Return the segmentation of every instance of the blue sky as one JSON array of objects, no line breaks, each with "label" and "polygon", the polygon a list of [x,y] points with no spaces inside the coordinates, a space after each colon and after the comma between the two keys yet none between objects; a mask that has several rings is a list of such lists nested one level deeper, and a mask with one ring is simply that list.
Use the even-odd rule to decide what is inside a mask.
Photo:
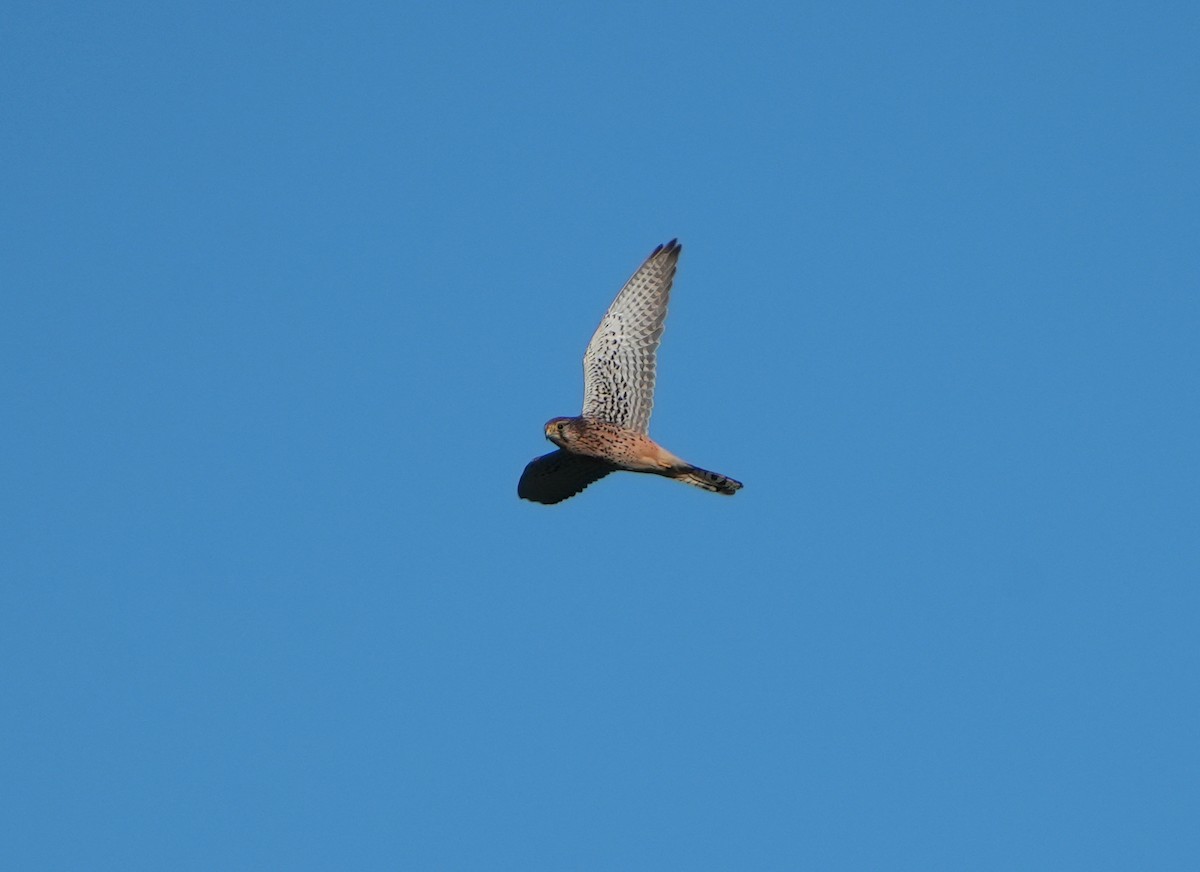
[{"label": "blue sky", "polygon": [[[1199,479],[1200,18],[1193,3],[301,4],[12,3],[0,15],[0,356],[5,413],[0,583],[0,800],[9,869],[165,869],[1192,869],[1200,849]],[[546,450],[542,422],[580,409],[582,349],[619,286],[655,245],[677,236],[685,245],[661,354],[652,434],[675,453],[746,482],[731,500],[651,477],[615,475],[555,508],[519,502],[514,487],[525,462]]]}]

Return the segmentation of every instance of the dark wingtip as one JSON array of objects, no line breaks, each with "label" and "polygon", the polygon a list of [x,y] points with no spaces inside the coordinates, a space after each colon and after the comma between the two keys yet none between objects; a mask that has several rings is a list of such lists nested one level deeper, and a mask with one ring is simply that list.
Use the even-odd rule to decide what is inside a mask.
[{"label": "dark wingtip", "polygon": [[681,251],[682,247],[676,238],[672,238],[669,242],[657,246],[648,257],[652,258],[664,252],[668,257],[672,257],[677,259]]}]

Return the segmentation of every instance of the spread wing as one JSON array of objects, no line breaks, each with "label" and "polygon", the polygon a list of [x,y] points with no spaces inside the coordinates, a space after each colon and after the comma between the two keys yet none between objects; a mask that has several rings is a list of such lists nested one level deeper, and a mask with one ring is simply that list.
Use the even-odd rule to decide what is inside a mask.
[{"label": "spread wing", "polygon": [[580,492],[589,485],[616,469],[612,464],[595,458],[573,454],[560,449],[532,460],[526,467],[518,484],[518,497],[545,504],[558,503]]},{"label": "spread wing", "polygon": [[598,418],[646,434],[653,404],[657,350],[663,331],[669,296],[681,248],[675,239],[664,246],[658,246],[624,286],[612,304],[589,343],[584,359],[585,388],[582,416]]}]

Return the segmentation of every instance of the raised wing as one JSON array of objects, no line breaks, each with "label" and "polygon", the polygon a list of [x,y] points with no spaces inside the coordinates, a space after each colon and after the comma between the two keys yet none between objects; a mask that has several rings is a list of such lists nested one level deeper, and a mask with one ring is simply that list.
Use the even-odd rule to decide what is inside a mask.
[{"label": "raised wing", "polygon": [[560,502],[578,493],[591,484],[616,469],[613,465],[595,458],[558,450],[534,459],[526,466],[518,485],[518,497],[545,504],[552,504]]},{"label": "raised wing", "polygon": [[646,434],[653,404],[656,366],[656,353],[663,331],[669,296],[681,248],[675,239],[663,246],[659,245],[627,282],[615,299],[588,345],[584,359],[585,388],[582,416],[598,418]]}]

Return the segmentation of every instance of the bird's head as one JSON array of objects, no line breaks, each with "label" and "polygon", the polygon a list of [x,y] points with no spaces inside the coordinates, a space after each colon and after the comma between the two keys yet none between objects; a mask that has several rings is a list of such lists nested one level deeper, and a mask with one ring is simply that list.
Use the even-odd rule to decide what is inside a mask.
[{"label": "bird's head", "polygon": [[567,443],[575,436],[573,419],[565,417],[558,417],[547,422],[545,426],[545,434],[548,440],[561,447],[566,447]]}]

